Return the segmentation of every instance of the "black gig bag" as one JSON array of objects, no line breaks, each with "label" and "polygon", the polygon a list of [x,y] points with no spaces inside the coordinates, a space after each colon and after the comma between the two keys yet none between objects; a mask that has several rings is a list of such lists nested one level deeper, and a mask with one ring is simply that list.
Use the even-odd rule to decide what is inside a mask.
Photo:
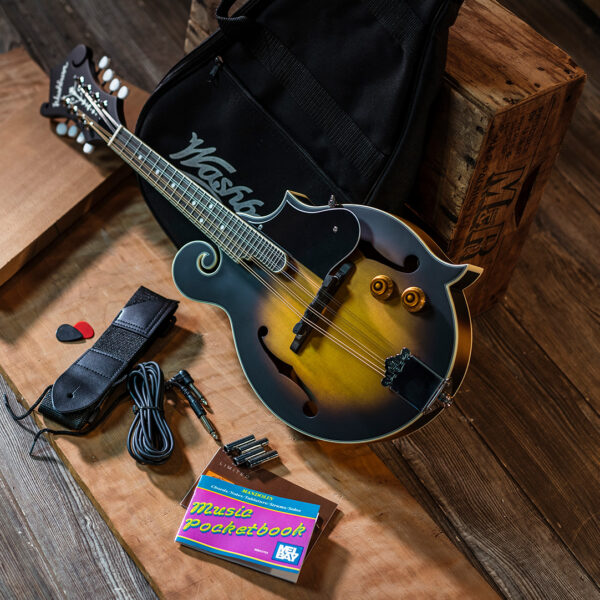
[{"label": "black gig bag", "polygon": [[[339,203],[365,203],[398,214],[412,188],[421,157],[428,115],[442,78],[449,26],[454,22],[462,0],[249,0],[233,17],[228,14],[234,0],[223,0],[216,13],[220,29],[182,60],[162,80],[141,112],[136,131],[139,137],[236,212],[265,216],[277,207],[288,189],[306,194],[314,204],[325,204],[333,193]],[[199,231],[142,179],[141,187],[148,204],[171,239],[179,246],[200,236]]]}]

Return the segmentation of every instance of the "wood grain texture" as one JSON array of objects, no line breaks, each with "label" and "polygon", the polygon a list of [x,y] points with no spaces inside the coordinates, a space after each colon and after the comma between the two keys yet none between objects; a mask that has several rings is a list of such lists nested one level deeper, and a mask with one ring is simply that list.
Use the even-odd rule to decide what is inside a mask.
[{"label": "wood grain texture", "polygon": [[[562,515],[553,509],[548,520],[542,510],[548,510],[547,486],[531,486],[527,469],[531,464],[538,482],[541,468],[555,443],[554,437],[539,438],[547,426],[548,412],[529,414],[526,431],[519,423],[520,411],[503,412],[505,428],[518,427],[526,440],[517,444],[519,456],[528,451],[536,458],[516,470],[510,460],[504,464],[495,453],[495,438],[489,435],[499,421],[493,408],[505,398],[493,393],[495,385],[504,386],[512,407],[515,402],[537,402],[541,385],[529,386],[530,377],[519,377],[520,398],[509,383],[478,376],[476,385],[469,374],[464,390],[472,403],[489,403],[487,422],[475,429],[461,402],[424,430],[399,443],[385,445],[379,454],[451,538],[503,596],[523,598],[594,598],[600,595],[581,564],[596,560],[598,550],[587,551],[593,530],[587,527],[593,482],[581,482],[577,463],[568,472],[561,461],[549,473],[565,478],[558,491],[574,490],[562,512],[572,511],[584,523],[572,543],[577,521],[567,520],[572,537],[561,538]],[[532,238],[526,243],[511,287],[501,310],[511,325],[500,330],[510,345],[513,326],[523,332],[511,347],[517,358],[544,366],[542,373],[559,379],[559,393],[569,387],[568,399],[577,401],[567,414],[590,418],[583,429],[587,442],[597,409],[597,378],[598,334],[590,325],[598,311],[592,291],[600,268],[597,257],[598,221],[597,196],[600,153],[597,128],[600,103],[598,39],[592,23],[583,21],[572,5],[581,0],[503,0],[503,4],[565,50],[591,75],[588,81],[532,229]],[[0,414],[0,426],[6,425],[1,472],[4,481],[0,496],[0,526],[4,559],[0,565],[0,597],[64,597],[55,589],[70,589],[72,576],[88,583],[91,589],[104,589],[103,578],[111,578],[110,562],[94,557],[62,581],[60,556],[69,552],[71,536],[87,538],[86,512],[71,508],[84,500],[72,498],[81,490],[64,482],[60,468],[46,476],[24,455],[31,437],[15,438],[14,424]],[[180,53],[182,36],[161,46],[138,25],[148,12],[157,22],[172,10],[173,20],[169,33],[183,30],[189,2],[182,0],[154,10],[154,3],[127,3],[115,8],[109,0],[102,5],[110,12],[121,11],[123,18],[108,29],[97,28],[98,36],[114,44],[113,57],[118,65],[128,61],[130,42],[144,54],[168,68]],[[30,0],[1,4],[0,31],[22,32],[26,44],[40,57],[49,50],[59,58],[81,39],[69,2],[48,2],[58,16],[51,26],[51,40],[35,34],[53,20],[52,11]],[[34,514],[38,498],[28,492],[6,496],[5,489],[16,489],[27,479],[43,481],[60,523],[72,516],[72,533],[59,547],[59,556],[45,556],[43,564],[33,562],[29,541],[38,538],[41,544],[54,533],[30,518],[28,538],[14,524],[20,513]],[[39,284],[49,290],[47,303],[60,307],[59,287],[70,288],[80,271],[97,262],[106,276],[119,270],[119,264],[104,262],[86,248],[74,251],[73,263],[48,284],[51,274],[42,268]],[[131,60],[127,75],[138,85],[154,86],[153,76],[163,68]],[[220,336],[203,336],[208,341],[210,367],[205,374],[210,395],[219,386],[212,373],[219,365]],[[142,580],[132,585],[132,575],[113,585],[128,598],[152,597]],[[219,562],[198,562],[205,578],[218,581],[229,570]],[[493,320],[476,329],[475,348],[489,336],[493,347],[500,342],[488,330],[495,328]],[[337,558],[326,561],[332,546],[328,541],[316,574],[340,567]],[[24,318],[38,323],[41,310],[31,304],[22,307]],[[333,477],[345,483],[352,470],[338,461]],[[97,530],[98,552],[111,545],[111,534]],[[560,436],[571,458],[581,438]],[[581,301],[559,303],[560,294],[567,298],[584,287]],[[429,576],[427,571],[410,573],[406,578],[410,585]],[[52,348],[54,323],[48,327],[41,345]],[[83,288],[99,290],[94,277],[85,277]],[[421,534],[413,531],[416,545],[427,559]],[[556,416],[549,415],[552,432],[564,422]],[[198,337],[183,333],[178,336],[181,346]],[[27,329],[24,322],[15,324],[15,340]],[[304,467],[309,470],[320,465],[310,454]],[[104,47],[91,34],[84,39],[95,48]],[[143,281],[146,270],[140,263],[133,272]],[[400,583],[398,597],[414,591]],[[3,21],[3,10],[14,16],[15,23]],[[500,439],[500,449],[510,458],[511,450]],[[41,442],[37,452],[55,455]],[[187,597],[202,591],[190,586]],[[85,13],[87,2],[80,2],[77,9]],[[85,313],[85,304],[79,301],[77,310]],[[50,265],[55,268],[64,263],[60,259]],[[574,483],[580,481],[583,499]],[[120,239],[113,229],[109,239]],[[34,364],[44,364],[43,353]],[[115,315],[106,313],[106,323]],[[475,597],[473,589],[464,597]],[[71,318],[68,310],[60,317]],[[540,459],[534,444],[540,445]],[[392,508],[398,499],[389,499]]]},{"label": "wood grain texture", "polygon": [[504,0],[504,4],[519,16],[535,26],[540,33],[566,50],[577,64],[581,66],[589,75],[581,98],[577,105],[576,112],[565,138],[557,166],[561,171],[564,178],[583,196],[594,211],[598,213],[596,201],[598,174],[600,167],[600,107],[598,99],[600,95],[600,55],[596,50],[600,36],[600,30],[596,30],[573,9],[570,2],[553,1],[551,6],[552,18],[540,18],[548,8],[548,3],[538,0],[530,0],[524,3],[513,0]]},{"label": "wood grain texture", "polygon": [[485,445],[473,426],[458,409],[448,412],[425,429],[401,440],[373,445],[373,449],[426,508],[443,530],[487,577],[500,594],[508,598],[534,598],[539,600],[569,598],[594,598],[598,593],[598,588],[533,505],[529,498],[499,462],[493,451]]},{"label": "wood grain texture", "polygon": [[21,38],[18,32],[7,17],[2,5],[0,5],[0,53],[4,53],[16,48],[22,43]]},{"label": "wood grain texture", "polygon": [[[33,460],[27,453],[31,440],[31,432],[37,428],[30,417],[19,426],[14,423],[3,408],[0,417],[0,454],[4,457],[0,472],[0,541],[3,559],[0,563],[0,598],[83,598],[92,596],[99,599],[155,598],[153,591],[133,562],[118,543],[101,517],[51,448],[46,444],[40,444]],[[0,396],[7,392],[14,407],[16,401],[12,391],[0,376]]]},{"label": "wood grain texture", "polygon": [[97,58],[105,54],[119,59],[115,66],[118,76],[146,90],[151,90],[168,69],[183,55],[183,40],[189,9],[189,0],[178,0],[166,2],[159,0],[144,0],[135,3],[129,2],[82,0],[75,1],[47,0],[40,2],[33,0],[4,0],[3,6],[6,16],[20,35],[23,43],[31,55],[47,72],[76,45],[83,42],[93,47]]},{"label": "wood grain texture", "polygon": [[560,371],[560,367],[539,351],[537,343],[504,310],[500,309],[480,318],[475,331],[480,340],[474,355],[469,387],[462,395],[458,405],[529,497],[534,498],[536,506],[594,579],[600,582],[600,559],[594,550],[600,542],[600,462],[600,418],[582,395]]},{"label": "wood grain texture", "polygon": [[[466,292],[472,313],[477,314],[491,307],[505,292],[514,269],[584,83],[585,74],[565,52],[544,38],[494,0],[466,0],[449,35],[446,69],[441,93],[432,110],[429,134],[415,194],[406,200],[408,215],[424,226],[450,258],[458,262],[470,262],[484,268],[482,278]],[[214,15],[215,2],[205,0],[193,0],[186,40],[187,51],[199,43],[218,27]]]},{"label": "wood grain texture", "polygon": [[[600,229],[600,213],[597,200],[600,168],[600,88],[598,81],[600,58],[594,49],[600,36],[589,31],[588,24],[561,2],[553,3],[554,18],[535,21],[539,3],[519,3],[510,1],[508,6],[523,17],[534,21],[538,29],[552,40],[561,43],[591,75],[579,102],[555,169],[546,189],[544,200],[532,228],[532,240],[525,246],[520,268],[515,274],[515,293],[509,290],[505,305],[526,331],[534,332],[536,341],[596,410],[600,412],[599,379],[596,361],[599,331],[598,318],[600,307],[597,290],[600,273],[600,262],[597,257],[598,233]],[[547,314],[556,315],[557,326],[548,326]],[[541,281],[533,275],[540,272],[547,274]],[[574,292],[578,301],[568,301]]]},{"label": "wood grain texture", "polygon": [[[0,285],[14,275],[21,267],[89,209],[92,204],[120,181],[129,171],[126,165],[111,152],[103,147],[90,158],[74,140],[53,134],[54,124],[39,114],[41,103],[48,101],[49,79],[21,48],[0,56],[0,101],[3,107],[3,126],[0,135],[0,188],[2,192],[0,211],[3,215],[4,234],[0,240]],[[130,84],[130,95],[124,111],[126,120],[135,121],[147,96],[145,92]]]},{"label": "wood grain texture", "polygon": [[[33,462],[26,454],[31,438],[3,415],[0,419],[2,454],[0,503],[3,558],[0,564],[0,597],[5,598],[79,598],[95,595],[99,598],[156,598],[155,594],[139,570],[116,541],[110,530],[50,447],[39,448],[43,461]],[[170,67],[180,54],[188,0],[168,2],[102,3],[103,10],[119,11],[122,16],[105,28],[96,28],[100,38],[109,41],[116,63],[129,61],[126,69],[119,69],[119,75],[132,75],[135,83],[150,90],[164,71]],[[93,2],[31,2],[2,2],[0,9],[0,50],[6,51],[23,42],[47,70],[70,51],[74,45],[83,41],[101,52],[103,43],[83,27],[79,29],[73,6],[82,13],[84,20],[89,18],[85,11]],[[5,79],[8,74],[17,74],[30,85],[39,75],[39,68],[29,61],[21,61],[20,69],[0,69],[0,95],[16,104],[27,99],[21,94],[32,91],[32,86],[15,85]],[[136,24],[145,19],[162,30],[160,45]],[[43,481],[44,496],[40,502],[39,493],[32,493],[32,485]],[[43,548],[47,543],[57,549],[54,554],[36,551],[36,545]],[[44,505],[52,526],[37,512],[40,504]],[[0,122],[7,118],[7,100],[3,100]],[[131,60],[129,49],[132,43],[137,50],[137,57]],[[144,58],[152,53],[154,60],[150,63]],[[69,563],[77,565],[78,569],[69,569]]]},{"label": "wood grain texture", "polygon": [[[565,50],[591,74],[557,162],[506,296],[501,305],[476,320],[473,362],[468,380],[457,403],[461,424],[452,416],[451,435],[439,429],[442,419],[407,440],[397,441],[398,455],[386,448],[386,463],[407,477],[404,481],[440,521],[445,531],[462,547],[508,597],[598,597],[598,522],[598,383],[597,374],[599,301],[597,292],[599,219],[596,199],[599,173],[598,132],[599,92],[596,80],[598,72],[597,38],[565,2],[539,3],[504,2]],[[546,535],[542,523],[548,523],[561,548],[541,541]],[[487,480],[482,480],[470,469],[469,456],[474,455]],[[507,556],[519,558],[515,570],[505,571]],[[534,564],[536,555],[546,553],[547,568]],[[476,444],[477,435],[486,442],[482,448]],[[578,572],[565,588],[565,578]],[[474,501],[465,503],[465,496],[472,494]],[[584,582],[584,588],[577,588],[577,580]],[[460,472],[459,486],[454,478]],[[482,545],[476,541],[481,532]]]},{"label": "wood grain texture", "polygon": [[[47,76],[29,56],[23,48],[19,47],[0,55],[0,98],[3,109],[0,113],[0,124],[10,120],[13,114],[35,98],[42,97],[49,92],[49,81]],[[36,120],[33,116],[32,120]]]},{"label": "wood grain texture", "polygon": [[444,87],[432,115],[432,133],[428,141],[418,185],[419,192],[409,204],[412,210],[433,232],[449,256],[454,260],[471,262],[485,268],[479,283],[468,292],[472,312],[476,315],[493,305],[505,291],[517,261],[584,83],[584,75],[567,54],[495,2],[487,0],[466,0],[450,33]]},{"label": "wood grain texture", "polygon": [[[217,26],[215,12],[220,2],[219,0],[192,0],[191,5],[189,18],[186,31],[184,49],[186,54],[190,52],[216,30]],[[237,1],[235,10],[244,3]]]},{"label": "wood grain texture", "polygon": [[[139,467],[126,453],[125,442],[132,416],[127,402],[120,406],[103,425],[84,439],[58,437],[51,442],[161,596],[184,599],[199,588],[210,597],[222,597],[233,588],[242,596],[317,598],[344,597],[354,593],[364,598],[399,598],[425,598],[443,591],[444,598],[458,598],[470,593],[482,598],[495,595],[486,583],[426,516],[424,511],[368,448],[319,443],[294,433],[265,409],[248,386],[236,357],[226,314],[213,307],[182,300],[176,329],[153,347],[151,356],[161,364],[167,377],[184,367],[198,380],[214,411],[214,421],[224,440],[238,439],[250,431],[267,435],[284,462],[277,469],[291,480],[337,502],[343,516],[306,562],[299,584],[292,588],[285,582],[178,547],[172,539],[183,515],[178,503],[216,448],[190,409],[180,402],[170,408],[168,418],[176,439],[176,451],[168,463],[160,467]],[[101,332],[140,283],[170,298],[175,292],[170,273],[172,246],[151,216],[133,182],[86,216],[47,252],[0,289],[0,362],[28,402],[82,353],[82,345],[61,346],[52,338],[57,324],[76,314],[88,320]]]}]

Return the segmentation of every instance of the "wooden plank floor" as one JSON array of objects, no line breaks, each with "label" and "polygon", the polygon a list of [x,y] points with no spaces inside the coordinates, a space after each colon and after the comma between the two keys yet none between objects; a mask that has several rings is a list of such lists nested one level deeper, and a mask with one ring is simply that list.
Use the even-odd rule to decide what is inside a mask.
[{"label": "wooden plank floor", "polygon": [[427,430],[375,450],[422,501],[449,536],[469,555],[499,591],[509,597],[576,598],[600,597],[598,586],[600,579],[600,479],[598,333],[600,263],[597,254],[600,225],[598,193],[600,174],[600,56],[597,52],[600,39],[600,20],[591,3],[584,12],[579,2],[529,0],[525,2],[505,0],[503,4],[569,53],[590,76],[508,292],[500,304],[476,320],[473,361],[469,377],[457,401],[453,416],[432,424]]},{"label": "wooden plank floor", "polygon": [[[372,447],[422,503],[454,543],[459,546],[499,593],[510,598],[600,598],[600,472],[599,329],[598,192],[600,175],[600,18],[597,0],[506,0],[502,3],[568,52],[590,76],[508,293],[499,305],[476,320],[472,369],[454,407],[424,430],[404,439]],[[25,454],[30,437],[0,413],[0,540],[3,556],[0,566],[0,598],[50,597],[152,598],[154,593],[49,447],[44,444],[43,461],[31,461]],[[181,55],[188,10],[188,0],[130,2],[74,0],[5,0],[0,6],[0,52],[22,43],[46,70],[80,40],[113,57],[118,74],[149,90]],[[46,531],[50,522],[63,523],[63,539],[50,539]]]}]

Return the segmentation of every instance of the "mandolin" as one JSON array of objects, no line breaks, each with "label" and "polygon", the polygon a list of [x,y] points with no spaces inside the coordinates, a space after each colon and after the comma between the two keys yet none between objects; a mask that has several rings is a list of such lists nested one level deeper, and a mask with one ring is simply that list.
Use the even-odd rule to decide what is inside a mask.
[{"label": "mandolin", "polygon": [[470,357],[472,338],[470,317],[463,290],[479,276],[481,269],[467,264],[453,265],[426,234],[397,217],[365,205],[338,205],[333,197],[327,206],[312,206],[301,193],[287,191],[275,212],[261,217],[235,214],[194,179],[173,166],[125,127],[123,116],[123,89],[116,85],[104,58],[95,66],[89,48],[79,45],[51,73],[50,101],[42,105],[41,114],[58,121],[58,134],[67,130],[67,121],[74,121],[79,131],[77,137],[87,151],[99,144],[106,144],[198,228],[198,239],[182,247],[174,258],[172,272],[175,285],[186,298],[219,306],[228,314],[239,359],[249,383],[266,406],[289,426],[313,438],[344,443],[366,442],[407,433],[425,424],[450,404],[465,375]]}]

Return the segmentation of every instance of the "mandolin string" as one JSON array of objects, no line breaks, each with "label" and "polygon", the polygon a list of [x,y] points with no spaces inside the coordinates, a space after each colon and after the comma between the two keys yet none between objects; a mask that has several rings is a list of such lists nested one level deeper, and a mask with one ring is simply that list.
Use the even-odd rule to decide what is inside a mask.
[{"label": "mandolin string", "polygon": [[[281,273],[293,284],[300,289],[307,293],[309,300],[308,304],[288,287],[282,285],[288,292],[293,295],[300,304],[307,310],[314,314],[318,320],[322,320],[333,329],[336,330],[348,339],[353,344],[364,351],[377,361],[382,362],[386,359],[383,357],[394,353],[394,350],[387,350],[371,337],[359,328],[353,323],[335,313],[333,309],[329,308],[329,304],[340,307],[341,303],[327,292],[322,295],[328,299],[328,304],[324,309],[322,313],[310,306],[311,296],[311,292],[302,285],[287,273]],[[218,203],[217,199],[213,197],[207,192],[182,173],[170,165],[180,176],[182,181],[186,178],[189,182],[188,187],[182,195],[177,190],[176,195],[186,201],[185,195],[192,184],[210,199]],[[367,342],[372,344],[377,348],[384,353],[384,356],[378,356],[374,350],[363,343],[358,339],[350,334],[340,326],[344,323],[349,326],[351,330],[354,330],[355,334],[363,337]],[[263,270],[277,283],[282,284],[265,263],[259,260],[253,255],[249,256],[264,269]],[[314,286],[319,284],[316,284],[293,264],[288,262],[288,267]],[[258,233],[259,236],[267,241],[274,249],[279,250],[292,259],[289,254],[278,247],[272,240],[253,230],[254,234]],[[105,117],[106,122],[112,121],[116,131],[120,125],[105,111],[100,108],[100,112],[106,113]],[[369,328],[367,324],[350,310],[347,310],[348,316],[352,316],[354,320],[365,325],[368,332]],[[230,215],[235,217],[243,226],[248,227],[248,223],[235,213],[225,208]],[[334,323],[326,316],[326,312],[330,312],[337,316],[338,324]],[[199,229],[203,229],[202,225],[194,217],[194,215],[188,215],[190,219]],[[93,99],[84,88],[82,91],[84,95],[93,106],[95,103]],[[107,140],[112,138],[108,131],[104,130],[98,123],[94,122],[96,126],[104,131]],[[128,147],[128,141],[122,147],[129,152],[131,157],[137,150],[133,151]],[[144,142],[125,129],[132,139],[138,139],[141,146]],[[163,192],[173,193],[173,190],[167,190],[165,185]],[[157,185],[161,181],[157,178],[152,178]],[[135,168],[136,162],[129,162]],[[164,159],[157,154],[160,161]],[[156,153],[150,148],[150,152]],[[240,258],[244,259],[240,253]],[[237,263],[236,257],[233,257]],[[222,224],[223,220],[219,219]],[[146,175],[150,175],[149,171]]]},{"label": "mandolin string", "polygon": [[[285,288],[300,304],[300,305],[309,310],[325,321],[330,323],[333,329],[338,331],[349,339],[354,344],[358,346],[363,346],[364,350],[371,354],[371,358],[374,358],[379,361],[383,361],[383,358],[378,356],[363,344],[351,336],[345,331],[334,323],[323,317],[323,315],[311,307],[308,306],[302,298],[301,298],[290,289],[287,287]],[[345,344],[338,339],[328,335],[326,331],[319,327],[316,329],[320,331],[326,336],[340,344],[353,355],[355,352]],[[124,145],[119,141],[120,147],[123,151],[121,154],[123,158],[133,166],[135,167],[136,163],[125,158],[124,153],[129,151],[129,159],[134,153],[125,145]],[[152,175],[150,170],[141,169],[150,181],[157,184],[157,186],[162,187],[159,185],[162,180]],[[279,283],[272,272],[263,263],[262,266],[265,272]],[[276,293],[275,289],[269,286],[270,291],[276,294],[287,306],[291,308],[291,305],[284,300],[281,295]],[[174,193],[174,191],[163,187],[164,192]],[[255,277],[259,278],[255,272],[247,268]],[[301,313],[295,310],[294,311],[298,316],[302,317]],[[291,277],[287,274],[284,274],[294,283],[295,283]],[[377,365],[371,364],[370,366],[376,367],[379,372]],[[266,284],[265,280],[260,278],[263,284]],[[247,267],[244,263],[240,263],[242,266]],[[216,223],[214,219],[212,223]]]},{"label": "mandolin string", "polygon": [[[289,287],[285,287],[287,291],[294,296],[297,301],[320,319],[331,325],[332,328],[348,338],[351,342],[365,351],[378,361],[384,361],[383,357],[377,355],[372,349],[368,347],[359,340],[353,337],[346,331],[338,325],[329,320],[326,316],[305,304],[306,301],[296,294]],[[293,284],[301,290],[310,296],[310,291],[292,277],[287,273],[281,273]],[[125,151],[130,152],[130,156],[136,153],[124,143],[121,147]],[[298,274],[308,280],[308,278],[292,264],[288,265],[293,268]],[[263,262],[262,265],[267,273],[272,277],[274,276]],[[349,323],[351,327],[355,329],[358,334],[364,337],[364,333]],[[370,341],[383,350],[383,347],[378,345],[371,337]],[[161,180],[152,177],[153,182],[158,184]],[[163,187],[163,191],[168,191],[173,194],[173,191]],[[340,321],[344,322],[347,320],[342,317],[338,317]],[[217,202],[210,194],[206,194],[209,198],[213,199]],[[247,222],[243,222],[247,227]],[[277,279],[275,282],[280,283]],[[390,351],[385,354],[389,355]],[[185,195],[182,197],[185,199]],[[140,144],[142,143],[140,139]]]},{"label": "mandolin string", "polygon": [[[356,351],[337,338],[328,334],[328,332],[319,326],[311,323],[319,331],[324,335],[342,347],[357,358],[380,374],[384,374],[381,369],[377,364],[373,364],[368,358],[356,353]],[[287,306],[298,316],[302,318],[303,314],[296,309],[279,293],[254,271],[249,266],[242,262],[242,266],[254,276],[258,279]],[[126,144],[122,144],[119,139],[120,147],[122,151],[120,153],[123,159],[125,160],[135,168],[136,163],[130,159],[134,153]],[[371,350],[367,348],[357,340],[353,338],[346,332],[335,324],[332,324],[334,329],[336,329],[341,333],[350,339],[350,341],[356,345],[363,345],[364,349],[368,351],[370,355],[378,360],[384,360],[380,357],[377,357]],[[157,187],[161,187],[159,184],[161,180],[152,176],[150,170],[146,171],[142,168],[139,170],[149,179],[151,183],[155,183]],[[302,299],[295,294],[288,288],[286,288],[289,293],[295,296],[299,303],[309,309],[311,308],[305,305]],[[263,265],[265,272],[273,278],[273,273],[265,266]],[[312,312],[316,314],[319,318],[323,318],[322,314],[312,309]],[[109,133],[103,130],[105,139],[109,140]],[[99,130],[103,128],[96,123],[95,124]],[[167,188],[163,186],[163,191],[166,192]],[[171,194],[174,190],[168,190]],[[288,278],[291,277],[286,274]]]},{"label": "mandolin string", "polygon": [[[394,349],[388,350],[382,346],[368,334],[356,326],[356,322],[365,326],[369,332],[369,326],[362,319],[353,313],[353,311],[347,309],[348,316],[352,317],[354,323],[338,315],[334,309],[342,306],[340,302],[326,291],[321,293],[328,302],[321,313],[310,306],[311,298],[311,292],[302,285],[294,278],[284,271],[282,274],[297,287],[307,293],[309,297],[309,302],[304,307],[314,314],[318,319],[323,321],[335,330],[339,331],[343,335],[358,347],[360,347],[378,361],[383,361],[387,355],[394,354]],[[344,324],[348,325],[350,330],[354,330],[355,334],[363,337],[366,342],[370,343],[383,352],[384,356],[378,356],[375,351],[367,346],[351,335],[340,326]],[[292,263],[287,263],[290,270],[295,271],[299,277],[303,278],[317,290],[320,288],[319,284],[311,280],[305,273],[300,270]],[[116,131],[120,126],[107,111],[100,109],[105,115],[107,123],[112,122]],[[280,249],[272,240],[253,230],[254,234],[258,233],[261,238],[266,239],[273,248]],[[279,282],[268,267],[263,261],[262,267],[278,284]],[[249,224],[233,211],[227,211],[245,226]],[[86,89],[82,89],[83,94],[93,106],[96,104]],[[182,179],[189,179],[188,189],[194,182],[173,167],[174,171],[179,173]],[[337,324],[326,316],[327,312],[337,316]],[[202,230],[202,225],[195,219],[193,215],[189,215],[196,226]],[[207,196],[216,202],[219,202],[199,186],[196,186]],[[296,295],[296,299],[303,305],[305,301]],[[182,195],[177,193],[178,196],[186,201],[185,195],[188,190]],[[106,135],[107,141],[110,133],[104,130]],[[134,139],[140,139],[129,132],[128,132]],[[290,256],[287,252],[282,250],[285,256]],[[126,143],[123,148],[130,150]],[[255,263],[257,257],[252,256]],[[135,168],[135,162],[130,164]],[[144,143],[139,140],[140,145]],[[97,122],[96,126],[101,127]],[[166,186],[163,191],[167,191]],[[239,256],[243,261],[243,256]],[[291,294],[291,289],[287,289]],[[158,184],[158,178],[155,182]],[[159,154],[159,159],[162,159]]]},{"label": "mandolin string", "polygon": [[[311,323],[312,326],[323,335],[333,341],[359,360],[382,376],[385,376],[385,371],[381,369],[378,364],[371,361],[368,357],[362,356],[349,346],[338,338],[331,335],[324,329],[317,324]],[[238,263],[257,279],[299,317],[302,319],[303,315],[302,312],[293,307],[283,296],[245,262],[242,261]],[[316,314],[319,318],[322,318],[322,314],[305,304],[303,300],[288,288],[286,288],[289,293],[294,296],[301,306],[310,310]],[[158,185],[161,180],[153,177],[150,170],[146,171],[138,166],[138,170],[143,172],[151,183],[154,182]],[[131,160],[133,153],[126,157],[124,152],[118,152],[123,159],[135,168],[137,163]],[[333,324],[334,328],[339,330],[342,334],[349,338],[352,343],[359,345],[360,343],[343,330]],[[274,274],[264,265],[258,265],[262,267],[266,274],[274,278]],[[372,358],[379,360],[383,360],[367,348]],[[130,151],[127,147],[121,144],[121,148],[125,151]],[[168,192],[173,194],[173,189]],[[168,191],[164,187],[163,191]]]},{"label": "mandolin string", "polygon": [[[339,314],[337,310],[343,306],[343,303],[339,301],[333,296],[326,292],[322,295],[327,299],[328,303],[324,308],[322,313],[315,309],[318,314],[326,323],[330,323],[336,329],[341,329],[340,327],[343,323],[347,323],[357,334],[375,346],[387,356],[393,353],[393,351],[388,351],[368,334],[367,334],[353,323]],[[279,274],[287,278],[290,282],[298,287],[310,297],[312,292],[308,289],[299,281],[288,273],[283,272]],[[382,360],[382,357],[377,355],[373,349],[369,348],[355,338],[353,338],[356,344],[360,346],[378,360]],[[349,309],[347,315],[352,317],[360,324],[364,325],[368,328],[368,324]],[[294,269],[298,276],[311,283],[310,277],[301,270],[294,266]],[[326,314],[328,312],[337,318],[337,324],[327,318]],[[315,291],[319,291],[320,287],[318,283],[314,286]],[[346,335],[350,335],[343,330],[341,330]]]},{"label": "mandolin string", "polygon": [[[343,335],[348,338],[351,342],[357,346],[362,346],[365,351],[378,361],[385,361],[382,357],[378,356],[370,349],[337,325],[326,318],[315,309],[307,305],[304,300],[295,293],[286,285],[285,290],[298,301],[302,307],[307,309],[325,322],[332,326],[332,329],[336,330]],[[355,353],[356,351],[349,347],[338,339],[329,335],[323,328],[317,327],[315,328],[334,341],[359,358]],[[160,187],[161,179],[153,176],[151,170],[140,169],[147,177],[151,183],[155,183]],[[135,167],[136,163],[125,158],[124,152],[129,152],[129,158],[133,156],[134,152],[119,141],[119,143],[123,151],[122,156],[128,162]],[[257,261],[267,275],[273,278],[275,282],[280,283],[264,263]],[[256,272],[248,268],[245,263],[240,262],[240,264],[250,272],[266,286],[267,284],[264,279],[260,278]],[[272,287],[268,286],[269,290],[274,293],[290,308],[292,308],[290,304]],[[184,198],[180,194],[171,189],[163,187],[163,191],[172,194],[177,194],[179,197]],[[284,274],[290,281],[300,287],[302,287],[290,277],[289,274]],[[372,363],[369,365],[375,368],[380,372],[379,366]],[[296,314],[302,318],[302,313],[293,309]],[[230,236],[229,241],[234,241]],[[300,288],[305,291],[307,288]],[[256,261],[256,257],[251,257]],[[213,220],[212,223],[218,223]],[[358,332],[362,334],[359,330]]]}]

